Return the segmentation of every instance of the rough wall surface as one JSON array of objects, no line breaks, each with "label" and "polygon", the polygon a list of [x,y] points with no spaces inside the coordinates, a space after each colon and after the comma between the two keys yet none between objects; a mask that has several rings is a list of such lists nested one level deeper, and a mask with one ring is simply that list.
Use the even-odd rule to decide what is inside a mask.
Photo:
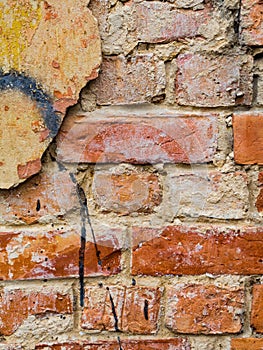
[{"label": "rough wall surface", "polygon": [[[57,137],[49,146],[42,160],[42,171],[13,189],[0,190],[0,349],[76,350],[263,350],[263,55],[263,4],[261,0],[172,0],[168,1],[136,0],[90,0],[89,8],[98,21],[103,55],[99,76],[82,90],[77,104],[67,112]],[[39,45],[39,61],[33,68],[32,75],[49,79],[51,88],[54,82],[46,69],[45,54]],[[0,106],[11,118],[34,107],[32,100],[16,94],[21,106],[18,110],[5,110],[5,104]],[[59,52],[52,69],[58,69],[58,62],[69,62],[64,71],[70,73],[71,63],[82,59],[77,51],[67,58]],[[68,47],[81,26],[81,19],[72,24],[73,32],[67,32],[64,45]],[[81,68],[70,82],[80,87],[86,79],[82,63]],[[3,114],[1,114],[1,139],[12,144],[13,136],[6,133]],[[59,9],[63,12],[61,30],[69,18],[64,7],[69,1],[59,3]],[[49,19],[54,20],[55,12],[50,9],[51,1],[43,1]],[[80,14],[84,1],[74,1],[74,11]],[[31,57],[25,54],[25,67],[32,67]],[[26,4],[35,1],[19,1],[18,12]],[[20,151],[29,152],[26,144],[20,144]],[[3,91],[4,98],[8,100],[15,96]],[[55,41],[55,32],[44,40]],[[63,87],[58,99],[68,92]],[[18,47],[14,40],[13,51]]]}]

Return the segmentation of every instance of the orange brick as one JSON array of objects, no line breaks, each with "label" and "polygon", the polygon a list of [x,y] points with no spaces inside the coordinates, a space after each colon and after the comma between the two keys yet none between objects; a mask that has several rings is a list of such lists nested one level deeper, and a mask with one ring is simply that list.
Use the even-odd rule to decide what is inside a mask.
[{"label": "orange brick", "polygon": [[[79,261],[80,235],[78,232],[62,230],[55,230],[47,232],[24,231],[10,232],[0,232],[0,250],[1,254],[0,265],[0,279],[8,280],[25,279],[36,279],[78,276],[79,272]],[[100,252],[101,265],[98,265],[94,243],[88,240],[86,244],[85,257],[85,276],[102,275],[109,275],[114,274],[120,271],[120,262],[121,252],[118,241],[114,234],[114,230],[108,230],[104,235],[97,239],[97,247]],[[120,233],[119,229],[115,233]]]},{"label": "orange brick", "polygon": [[100,206],[102,210],[115,212],[124,215],[134,212],[143,212],[147,213],[153,211],[154,207],[160,204],[162,199],[162,193],[160,185],[158,181],[158,176],[154,174],[127,171],[120,174],[115,172],[114,171],[96,171],[94,176],[92,190],[96,203]]},{"label": "orange brick", "polygon": [[253,298],[252,307],[251,320],[251,324],[255,331],[259,333],[263,333],[263,285],[254,285],[253,288]]},{"label": "orange brick", "polygon": [[176,274],[197,275],[206,273],[219,274],[237,274],[246,275],[263,273],[263,265],[262,261],[263,253],[263,232],[261,228],[243,228],[242,231],[230,229],[221,229],[214,227],[204,227],[169,226],[158,229],[137,227],[133,229],[133,243],[132,272],[134,275],[138,274],[151,275],[155,276],[169,274]]},{"label": "orange brick", "polygon": [[240,332],[242,326],[241,317],[244,305],[244,292],[240,290],[233,291],[226,289],[216,287],[212,285],[208,286],[196,285],[188,285],[179,289],[171,288],[168,293],[166,324],[172,331],[182,333],[201,334],[213,334],[236,333]]},{"label": "orange brick", "polygon": [[[99,286],[97,287],[87,287],[86,290],[85,305],[82,316],[82,328],[93,330],[108,330],[113,331],[119,328],[119,330],[136,334],[151,334],[156,332],[157,330],[160,306],[161,292],[159,288],[143,287],[123,287],[110,286],[108,290]],[[112,310],[111,296],[113,300],[118,322],[116,324]]]},{"label": "orange brick", "polygon": [[41,315],[48,313],[67,314],[71,314],[73,307],[71,297],[69,294],[62,294],[51,290],[38,292],[29,292],[17,289],[0,292],[0,333],[4,335],[12,335],[29,315]]},{"label": "orange brick", "polygon": [[235,162],[239,164],[263,164],[263,115],[259,113],[237,113],[233,115],[234,148],[234,154]]},{"label": "orange brick", "polygon": [[262,350],[263,348],[263,339],[249,338],[244,338],[240,339],[232,339],[231,344],[231,350]]}]

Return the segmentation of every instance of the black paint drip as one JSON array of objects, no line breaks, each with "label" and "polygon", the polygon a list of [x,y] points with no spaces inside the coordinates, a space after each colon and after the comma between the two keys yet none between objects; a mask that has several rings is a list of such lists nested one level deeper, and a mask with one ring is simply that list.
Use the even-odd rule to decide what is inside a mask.
[{"label": "black paint drip", "polygon": [[39,198],[37,201],[36,210],[37,212],[40,211],[41,207],[41,204]]},{"label": "black paint drip", "polygon": [[112,312],[114,319],[115,322],[114,327],[116,332],[120,332],[119,328],[118,327],[118,317],[116,311],[115,305],[110,291],[109,287],[106,288],[109,293],[110,300],[112,311]]},{"label": "black paint drip", "polygon": [[148,322],[149,316],[149,312],[148,314],[149,308],[149,304],[148,300],[145,300],[144,303],[144,316],[145,320],[147,320]]},{"label": "black paint drip", "polygon": [[[86,225],[86,221],[87,221],[91,231],[92,235],[93,243],[95,248],[97,260],[98,265],[101,266],[102,264],[100,256],[100,252],[97,245],[95,233],[90,219],[89,211],[87,203],[87,199],[84,191],[82,187],[78,183],[74,174],[70,172],[69,174],[71,180],[75,186],[78,198],[80,205],[81,227],[81,234],[79,254],[79,272],[80,294],[80,306],[83,307],[85,298],[85,288],[84,279],[85,275],[84,271],[85,265],[85,258],[86,238],[87,234]],[[61,171],[65,171],[67,170],[63,164],[57,161],[58,166]]]}]

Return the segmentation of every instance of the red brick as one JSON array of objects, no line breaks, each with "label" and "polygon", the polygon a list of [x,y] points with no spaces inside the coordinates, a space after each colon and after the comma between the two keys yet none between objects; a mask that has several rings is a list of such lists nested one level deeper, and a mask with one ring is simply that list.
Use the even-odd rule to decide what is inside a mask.
[{"label": "red brick", "polygon": [[177,65],[178,63],[178,71],[176,79],[176,96],[177,102],[181,105],[186,105],[206,107],[227,106],[232,106],[241,104],[246,105],[250,105],[252,101],[252,68],[253,64],[252,57],[244,55],[242,56],[223,56],[213,57],[197,54],[183,54],[178,56]]},{"label": "red brick", "polygon": [[234,143],[234,152],[235,162],[239,164],[263,164],[263,114],[255,113],[239,113],[233,115],[233,121]]},{"label": "red brick", "polygon": [[173,5],[167,2],[147,1],[140,3],[135,3],[136,28],[138,41],[149,43],[156,43],[169,42],[184,38],[192,38],[198,36],[200,27],[208,22],[211,14],[211,10],[207,4],[205,8],[206,9],[198,11],[188,10],[179,10]]},{"label": "red brick", "polygon": [[164,94],[165,82],[166,84],[164,63],[156,58],[151,54],[141,54],[129,59],[128,59],[121,55],[120,56],[104,57],[101,68],[101,72],[98,78],[92,85],[91,91],[97,96],[97,104],[102,105],[140,103],[147,102]]},{"label": "red brick", "polygon": [[5,335],[12,335],[29,315],[43,315],[47,313],[66,314],[71,314],[73,306],[70,294],[63,294],[50,290],[46,290],[33,292],[29,292],[17,289],[6,291],[8,290],[0,291],[0,334]]},{"label": "red brick", "polygon": [[261,0],[242,0],[241,17],[241,28],[242,40],[246,45],[257,46],[263,45],[263,4]]},{"label": "red brick", "polygon": [[127,170],[123,172],[119,173],[118,170],[108,171],[96,171],[94,176],[92,190],[93,195],[96,202],[104,211],[112,211],[124,215],[134,212],[142,212],[147,213],[152,212],[155,207],[161,203],[162,197],[162,192],[157,175],[145,172],[143,173]]},{"label": "red brick", "polygon": [[263,333],[263,285],[254,285],[253,288],[253,300],[252,305],[251,320],[251,324],[254,329],[259,333]]},{"label": "red brick", "polygon": [[79,207],[78,199],[75,187],[72,182],[69,175],[66,171],[60,171],[56,168],[52,167],[50,170],[46,171],[41,174],[34,177],[18,187],[7,191],[3,189],[0,193],[0,217],[2,221],[11,222],[16,222],[30,224],[36,223],[41,220],[54,222],[64,217],[64,215],[75,207]]},{"label": "red brick", "polygon": [[[27,231],[5,232],[0,232],[0,251],[1,255],[0,262],[0,279],[6,280],[55,278],[60,277],[78,276],[79,272],[79,261],[80,235],[78,232],[63,230],[54,230],[45,232]],[[118,241],[116,235],[121,234],[120,230],[110,229],[97,238],[97,247],[100,252],[100,256],[102,265],[98,265],[96,255],[95,245],[91,242],[91,238],[88,236],[86,245],[85,256],[85,276],[102,275],[110,275],[120,272],[120,261],[121,253]]]},{"label": "red brick", "polygon": [[138,164],[159,163],[200,163],[212,161],[217,145],[217,126],[216,115],[202,115],[176,114],[170,110],[156,109],[145,110],[140,113],[132,112],[128,114],[105,108],[99,111],[82,115],[72,115],[63,125],[58,140],[57,154],[59,159],[66,162],[113,163],[125,162]]},{"label": "red brick", "polygon": [[205,217],[223,219],[235,219],[244,218],[247,214],[249,206],[249,198],[248,181],[246,173],[242,171],[231,172],[227,173],[222,173],[218,171],[211,171],[207,169],[192,167],[192,169],[167,169],[167,175],[165,179],[164,185],[166,192],[164,199],[165,206],[163,206],[164,212],[168,210],[174,215],[180,217]]},{"label": "red brick", "polygon": [[[160,306],[161,292],[159,288],[143,287],[120,287],[110,286],[109,289],[103,288],[99,287],[87,287],[85,295],[85,305],[82,316],[82,328],[90,330],[106,330],[113,331],[117,328],[122,331],[137,334],[150,334],[155,333],[157,329]],[[110,297],[112,297],[114,304],[118,321],[117,325],[113,315]]]},{"label": "red brick", "polygon": [[263,339],[249,338],[244,338],[240,339],[232,339],[231,344],[231,350],[262,350],[263,348]]},{"label": "red brick", "polygon": [[187,285],[178,289],[172,288],[169,289],[168,294],[166,324],[168,328],[175,332],[182,333],[201,334],[199,333],[208,334],[239,333],[242,327],[241,316],[244,304],[244,295],[243,291],[239,290],[232,291],[227,289],[219,288],[212,285],[207,286],[201,285]]},{"label": "red brick", "polygon": [[139,227],[133,228],[133,243],[132,272],[134,275],[138,274],[153,275],[176,274],[197,275],[206,273],[217,274],[239,274],[243,275],[263,273],[263,232],[262,228],[247,228],[243,227],[242,232],[238,229],[227,229],[211,227],[209,228],[201,227],[173,226],[168,226],[164,228],[143,228]]},{"label": "red brick", "polygon": [[256,202],[255,204],[258,211],[261,212],[263,211],[263,172],[260,172],[258,176],[258,185],[260,190],[256,200]]},{"label": "red brick", "polygon": [[[144,340],[121,340],[121,346],[123,350],[190,350],[190,346],[186,340],[181,338],[170,338],[172,339]],[[115,350],[120,348],[119,343],[115,340],[107,340],[109,341],[87,342],[70,342],[57,344],[45,345],[46,344],[36,346],[36,350],[84,350]]]}]

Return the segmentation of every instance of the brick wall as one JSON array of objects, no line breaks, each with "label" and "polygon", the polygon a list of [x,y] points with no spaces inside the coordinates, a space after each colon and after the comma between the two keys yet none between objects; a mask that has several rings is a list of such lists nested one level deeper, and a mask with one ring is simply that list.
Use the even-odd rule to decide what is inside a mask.
[{"label": "brick wall", "polygon": [[[42,157],[42,170],[18,186],[0,191],[0,349],[109,350],[259,350],[263,349],[263,58],[263,5],[261,0],[172,0],[168,1],[132,0],[90,0],[89,8],[98,21],[103,57],[98,78],[91,82],[82,90],[77,104],[68,110],[58,134]],[[50,18],[54,18],[51,5],[51,0],[44,4]],[[75,78],[80,80],[80,89],[85,72],[81,70]]]}]

